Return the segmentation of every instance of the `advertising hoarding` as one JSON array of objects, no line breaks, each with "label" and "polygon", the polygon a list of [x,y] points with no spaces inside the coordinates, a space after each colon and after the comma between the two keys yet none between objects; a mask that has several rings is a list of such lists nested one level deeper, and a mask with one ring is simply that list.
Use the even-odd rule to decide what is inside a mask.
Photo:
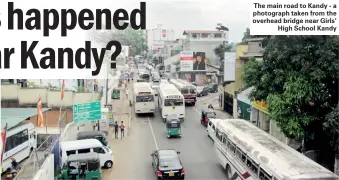
[{"label": "advertising hoarding", "polygon": [[180,71],[184,72],[191,71],[205,71],[207,70],[206,65],[207,67],[206,57],[206,53],[204,52],[183,51],[182,51],[181,50],[180,57]]}]

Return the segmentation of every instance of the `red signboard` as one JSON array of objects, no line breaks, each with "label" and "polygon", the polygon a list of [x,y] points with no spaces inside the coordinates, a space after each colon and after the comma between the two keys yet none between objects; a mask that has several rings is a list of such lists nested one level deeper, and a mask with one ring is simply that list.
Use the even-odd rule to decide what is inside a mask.
[{"label": "red signboard", "polygon": [[166,38],[166,30],[162,30],[162,37],[165,38]]}]

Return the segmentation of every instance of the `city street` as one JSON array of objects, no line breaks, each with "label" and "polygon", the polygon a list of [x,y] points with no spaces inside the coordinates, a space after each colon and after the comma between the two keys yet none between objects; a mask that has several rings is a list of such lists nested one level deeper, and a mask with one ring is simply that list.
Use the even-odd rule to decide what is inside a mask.
[{"label": "city street", "polygon": [[[201,106],[199,102],[195,107],[186,107],[186,117],[185,122],[182,123],[182,138],[175,138],[167,139],[165,125],[160,117],[159,109],[157,109],[154,116],[148,115],[136,116],[132,112],[131,128],[129,136],[121,140],[112,140],[111,145],[115,159],[115,163],[113,169],[108,170],[104,170],[103,180],[114,179],[148,179],[146,180],[156,179],[156,176],[151,166],[151,159],[150,154],[157,149],[175,149],[181,152],[180,156],[186,172],[186,179],[225,179],[226,177],[215,155],[213,147],[213,142],[207,136],[205,127],[199,123],[200,118]],[[212,100],[218,97],[218,92],[204,97],[199,98],[203,101],[208,99]],[[131,86],[128,90],[132,90]]]}]

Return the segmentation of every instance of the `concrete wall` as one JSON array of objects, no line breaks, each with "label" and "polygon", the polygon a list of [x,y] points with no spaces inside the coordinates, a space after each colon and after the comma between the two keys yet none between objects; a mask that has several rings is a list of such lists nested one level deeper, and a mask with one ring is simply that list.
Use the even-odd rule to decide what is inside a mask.
[{"label": "concrete wall", "polygon": [[16,84],[2,84],[1,87],[1,100],[15,100],[18,98],[18,94],[20,86],[21,85]]},{"label": "concrete wall", "polygon": [[54,174],[54,156],[53,154],[49,154],[47,158],[45,160],[43,164],[35,175],[33,179],[34,180],[51,180],[55,179]]},{"label": "concrete wall", "polygon": [[96,93],[89,92],[79,93],[75,93],[71,91],[64,91],[64,98],[61,102],[61,91],[52,91],[45,88],[22,88],[18,85],[10,84],[12,85],[1,85],[1,100],[5,101],[8,100],[18,100],[20,106],[21,105],[36,104],[40,96],[43,104],[47,104],[48,108],[49,107],[70,106],[74,104],[78,104],[90,102],[94,100],[98,100],[101,93],[95,92]]}]

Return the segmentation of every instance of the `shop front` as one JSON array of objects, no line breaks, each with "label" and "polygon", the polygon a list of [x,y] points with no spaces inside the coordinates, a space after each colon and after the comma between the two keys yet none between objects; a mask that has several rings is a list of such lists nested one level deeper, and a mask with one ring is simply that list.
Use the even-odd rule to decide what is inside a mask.
[{"label": "shop front", "polygon": [[245,90],[240,92],[237,96],[237,110],[238,118],[246,120],[251,120],[251,102],[249,96],[251,92],[254,88],[250,87],[252,88],[245,89]]},{"label": "shop front", "polygon": [[262,101],[256,101],[252,102],[251,121],[256,123],[255,124],[260,128],[268,133],[270,132],[270,122],[268,114],[268,104],[266,101],[260,100]]}]

